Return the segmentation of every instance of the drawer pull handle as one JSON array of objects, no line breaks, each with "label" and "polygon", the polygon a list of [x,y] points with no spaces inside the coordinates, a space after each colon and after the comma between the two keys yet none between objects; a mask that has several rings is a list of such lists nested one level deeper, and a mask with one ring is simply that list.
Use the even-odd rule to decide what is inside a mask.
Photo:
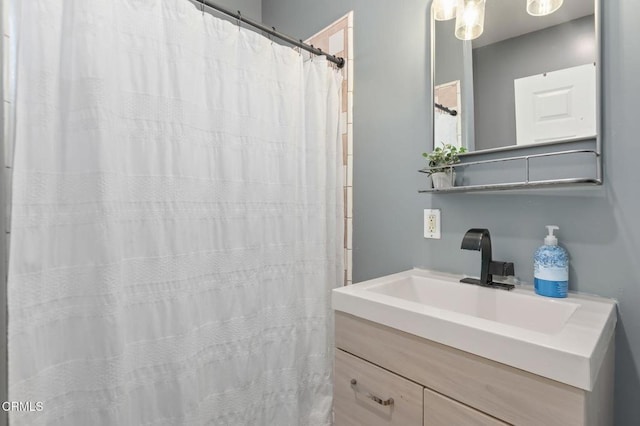
[{"label": "drawer pull handle", "polygon": [[386,400],[384,400],[368,392],[364,392],[359,390],[357,384],[357,380],[355,379],[351,379],[350,383],[355,392],[363,395],[367,398],[372,400],[378,404],[384,406],[389,406],[394,404],[394,402],[393,398],[389,398]]}]

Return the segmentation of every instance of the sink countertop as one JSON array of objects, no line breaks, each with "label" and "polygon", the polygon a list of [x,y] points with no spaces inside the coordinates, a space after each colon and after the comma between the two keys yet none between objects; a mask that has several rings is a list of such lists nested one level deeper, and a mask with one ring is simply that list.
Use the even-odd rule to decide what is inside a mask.
[{"label": "sink countertop", "polygon": [[[535,294],[532,286],[522,285],[509,292],[459,282],[461,277],[417,268],[332,290],[333,309],[390,327],[588,391],[592,390],[596,376],[614,332],[617,319],[615,300],[570,292],[568,297],[563,299],[546,298]],[[514,306],[530,306],[534,308],[501,315],[491,313],[491,306],[506,308],[511,301]],[[415,289],[422,287],[432,287],[430,295],[416,295]],[[488,300],[491,304],[475,311],[476,305],[486,305]],[[406,290],[409,281],[413,287],[411,291]],[[439,300],[429,300],[437,294]],[[452,303],[454,298],[464,303]]]}]

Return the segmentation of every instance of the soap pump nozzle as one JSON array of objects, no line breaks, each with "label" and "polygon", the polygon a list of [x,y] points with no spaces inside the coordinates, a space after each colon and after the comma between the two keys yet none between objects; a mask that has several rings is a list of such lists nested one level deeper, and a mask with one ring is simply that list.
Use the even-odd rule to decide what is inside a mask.
[{"label": "soap pump nozzle", "polygon": [[558,244],[558,240],[554,233],[555,230],[559,230],[559,227],[554,225],[547,225],[546,227],[548,230],[548,234],[545,238],[544,240],[544,244],[547,245],[555,246]]}]

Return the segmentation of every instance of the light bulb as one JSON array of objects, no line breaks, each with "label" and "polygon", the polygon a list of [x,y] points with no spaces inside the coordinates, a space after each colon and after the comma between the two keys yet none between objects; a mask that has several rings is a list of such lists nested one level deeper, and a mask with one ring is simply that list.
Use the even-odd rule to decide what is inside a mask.
[{"label": "light bulb", "polygon": [[434,19],[440,21],[444,21],[452,19],[456,17],[456,8],[458,0],[434,0],[433,5],[433,13]]},{"label": "light bulb", "polygon": [[484,20],[486,0],[458,0],[456,15],[455,36],[461,40],[472,40],[477,38],[483,33],[484,27]]},{"label": "light bulb", "polygon": [[560,8],[563,4],[563,0],[527,0],[527,11],[530,15],[535,16],[543,16],[548,15],[554,12]]}]

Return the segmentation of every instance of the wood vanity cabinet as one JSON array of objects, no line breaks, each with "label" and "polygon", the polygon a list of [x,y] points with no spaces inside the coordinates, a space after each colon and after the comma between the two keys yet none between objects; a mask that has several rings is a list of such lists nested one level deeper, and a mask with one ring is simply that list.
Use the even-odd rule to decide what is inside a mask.
[{"label": "wood vanity cabinet", "polygon": [[334,414],[336,426],[372,426],[385,425],[408,426],[476,425],[481,426],[497,426],[506,424],[456,401],[345,352],[337,348],[335,358]]},{"label": "wood vanity cabinet", "polygon": [[612,424],[613,342],[610,346],[592,393],[409,334],[341,312],[336,311],[335,319],[336,341],[334,383],[334,413],[336,426],[373,426],[384,425],[407,426],[462,426],[466,425],[493,426],[513,424],[518,425],[557,426],[583,425],[604,426]]}]

